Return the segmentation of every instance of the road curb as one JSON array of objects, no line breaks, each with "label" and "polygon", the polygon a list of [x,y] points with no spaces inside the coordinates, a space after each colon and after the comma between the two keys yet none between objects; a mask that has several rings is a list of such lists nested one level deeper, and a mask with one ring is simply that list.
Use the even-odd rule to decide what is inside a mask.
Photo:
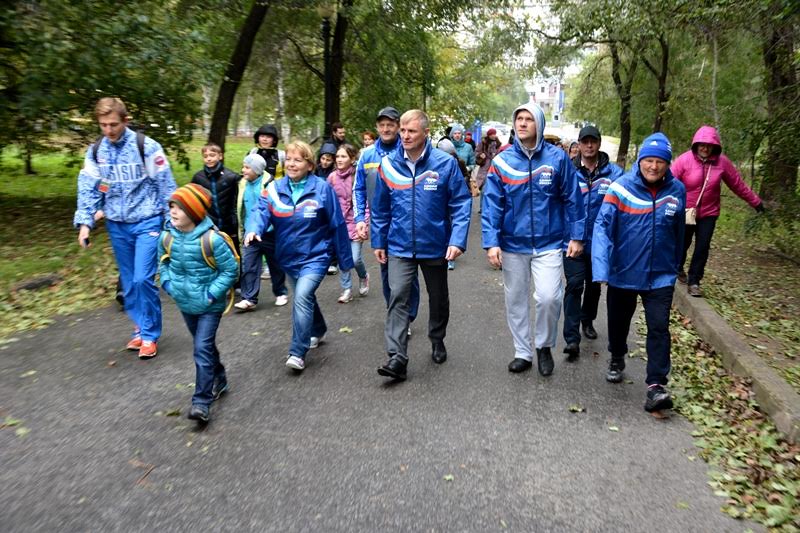
[{"label": "road curb", "polygon": [[725,368],[738,375],[752,379],[752,386],[759,404],[789,441],[793,443],[800,441],[800,395],[760,357],[751,348],[704,299],[689,296],[685,285],[678,283],[676,287],[674,302],[680,312],[691,319],[694,326],[702,338],[714,347],[721,356]]}]

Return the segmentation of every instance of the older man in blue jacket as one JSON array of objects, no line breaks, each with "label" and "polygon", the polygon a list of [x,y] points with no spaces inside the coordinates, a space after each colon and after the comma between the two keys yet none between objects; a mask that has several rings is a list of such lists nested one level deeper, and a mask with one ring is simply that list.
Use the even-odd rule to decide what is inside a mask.
[{"label": "older man in blue jacket", "polygon": [[531,368],[533,356],[531,342],[530,311],[530,286],[533,279],[536,307],[535,345],[539,373],[543,376],[551,376],[554,366],[551,349],[556,345],[558,323],[563,295],[562,270],[562,253],[565,234],[569,239],[566,255],[575,258],[582,253],[586,216],[574,166],[564,151],[544,142],[545,119],[541,108],[532,102],[516,108],[513,115],[515,138],[513,146],[495,156],[487,174],[482,201],[482,239],[490,264],[503,270],[507,318],[515,346],[515,355],[508,367],[510,372],[521,372]]},{"label": "older man in blue jacket", "polygon": [[409,110],[400,117],[400,134],[402,147],[381,160],[371,214],[372,235],[371,241],[377,261],[390,264],[388,274],[391,294],[385,329],[386,342],[389,361],[377,370],[380,375],[399,380],[406,379],[409,308],[412,283],[420,268],[425,279],[430,301],[429,334],[432,345],[432,360],[438,364],[444,363],[447,357],[444,339],[449,318],[449,294],[447,282],[447,262],[461,255],[466,249],[472,202],[471,197],[456,160],[448,154],[433,147],[429,139],[428,117],[422,110]]},{"label": "older man in blue jacket", "polygon": [[594,227],[592,265],[594,281],[608,284],[607,296],[610,360],[606,380],[617,384],[622,381],[630,324],[637,305],[637,297],[641,297],[646,319],[647,382],[648,388],[645,410],[649,412],[672,408],[672,399],[665,387],[671,366],[670,351],[669,317],[675,284],[683,252],[686,194],[684,185],[671,174],[669,166],[672,156],[671,146],[665,134],[655,133],[644,140],[634,169],[611,185],[606,194]]}]

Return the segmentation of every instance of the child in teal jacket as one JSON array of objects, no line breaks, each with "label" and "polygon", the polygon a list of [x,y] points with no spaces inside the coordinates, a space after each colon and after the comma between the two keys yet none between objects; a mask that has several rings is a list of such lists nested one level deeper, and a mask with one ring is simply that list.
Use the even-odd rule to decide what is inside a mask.
[{"label": "child in teal jacket", "polygon": [[[211,194],[204,188],[196,184],[190,184],[176,190],[169,200],[170,220],[159,241],[159,273],[162,287],[175,301],[193,338],[193,353],[196,370],[196,383],[189,418],[206,424],[209,420],[210,404],[229,389],[226,376],[215,341],[217,329],[226,306],[226,296],[238,277],[238,263],[233,251],[223,237],[215,231],[210,218],[206,214],[211,204]],[[203,248],[204,235],[210,232],[205,241],[211,253],[206,253]]]}]

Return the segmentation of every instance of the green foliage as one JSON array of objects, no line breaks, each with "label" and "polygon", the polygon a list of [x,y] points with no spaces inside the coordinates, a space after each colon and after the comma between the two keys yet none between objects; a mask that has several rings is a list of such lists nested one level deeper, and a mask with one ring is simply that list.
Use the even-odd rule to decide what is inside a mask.
[{"label": "green foliage", "polygon": [[673,312],[670,326],[672,333],[672,379],[677,411],[694,423],[696,430],[692,433],[700,456],[711,465],[709,484],[716,495],[724,499],[721,511],[735,518],[751,519],[779,531],[796,531],[800,524],[800,516],[797,511],[800,495],[800,447],[787,443],[771,422],[761,411],[746,380],[728,373],[722,366],[719,356],[696,335],[688,320]]}]

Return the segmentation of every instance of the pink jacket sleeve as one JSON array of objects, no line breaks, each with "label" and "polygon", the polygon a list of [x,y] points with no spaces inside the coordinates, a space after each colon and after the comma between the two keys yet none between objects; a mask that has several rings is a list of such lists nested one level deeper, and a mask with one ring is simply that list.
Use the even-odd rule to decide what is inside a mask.
[{"label": "pink jacket sleeve", "polygon": [[757,194],[749,188],[740,175],[734,164],[728,158],[723,155],[720,162],[723,168],[722,178],[726,185],[738,196],[749,204],[753,208],[757,207],[762,202]]},{"label": "pink jacket sleeve", "polygon": [[683,153],[679,157],[674,160],[670,168],[671,171],[674,177],[683,183],[683,175],[685,171],[685,167]]}]

